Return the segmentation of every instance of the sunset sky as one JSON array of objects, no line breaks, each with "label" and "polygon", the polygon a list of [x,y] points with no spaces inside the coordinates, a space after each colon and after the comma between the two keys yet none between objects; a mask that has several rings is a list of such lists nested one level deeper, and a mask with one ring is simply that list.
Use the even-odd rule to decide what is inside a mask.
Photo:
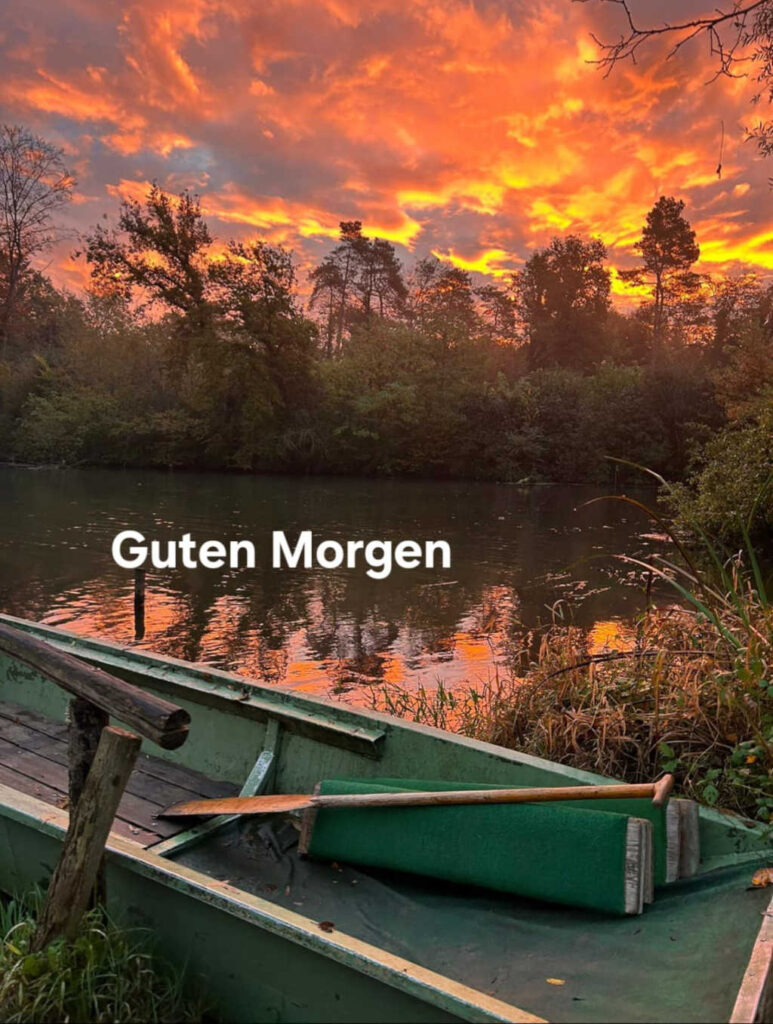
[{"label": "sunset sky", "polygon": [[[702,248],[702,269],[708,272],[734,267],[773,272],[773,162],[760,159],[742,129],[766,112],[750,107],[751,83],[724,79],[711,84],[705,43],[696,43],[670,63],[654,45],[644,52],[640,66],[619,68],[607,79],[586,61],[598,54],[589,33],[613,38],[623,27],[615,5],[554,0],[370,0],[6,0],[0,38],[2,119],[25,124],[63,147],[78,181],[76,200],[66,214],[72,237],[55,252],[50,270],[59,282],[78,288],[86,269],[69,258],[76,232],[117,211],[119,196],[140,196],[152,178],[170,190],[195,187],[217,239],[258,236],[293,247],[304,269],[331,247],[340,219],[362,219],[366,233],[391,238],[407,261],[432,252],[458,266],[497,277],[517,268],[532,249],[567,231],[601,235],[614,266],[630,266],[645,214],[661,193],[682,197]],[[656,23],[677,7],[681,16],[712,9],[711,2],[631,0],[643,23]],[[716,176],[722,119],[725,129],[722,178]]]}]

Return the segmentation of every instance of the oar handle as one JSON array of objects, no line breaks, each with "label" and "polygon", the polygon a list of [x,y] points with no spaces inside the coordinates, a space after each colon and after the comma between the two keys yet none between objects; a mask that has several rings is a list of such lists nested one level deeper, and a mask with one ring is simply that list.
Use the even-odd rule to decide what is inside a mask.
[{"label": "oar handle", "polygon": [[654,793],[652,803],[656,806],[661,806],[666,802],[674,786],[674,776],[671,774],[666,774],[654,784]]},{"label": "oar handle", "polygon": [[572,800],[649,798],[657,806],[662,805],[673,786],[673,776],[667,775],[656,783],[507,789],[420,792],[338,794],[320,795],[310,798],[314,807],[324,808],[454,805],[551,802]]}]

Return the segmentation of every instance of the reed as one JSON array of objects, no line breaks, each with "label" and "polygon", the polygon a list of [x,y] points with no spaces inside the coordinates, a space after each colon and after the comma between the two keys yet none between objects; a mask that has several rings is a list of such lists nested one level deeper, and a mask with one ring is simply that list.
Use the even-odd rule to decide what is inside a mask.
[{"label": "reed", "polygon": [[638,618],[624,625],[603,651],[593,650],[588,630],[555,622],[538,638],[525,668],[495,674],[483,684],[450,690],[442,685],[411,692],[393,686],[374,689],[371,704],[394,714],[630,782],[648,781],[664,770],[675,773],[681,793],[710,805],[717,804],[761,821],[773,822],[773,608],[768,600],[760,567],[747,535],[747,549],[726,559],[704,538],[705,549],[699,557],[676,540],[678,558],[665,557],[644,567],[673,586],[681,602],[667,607],[650,606]]}]

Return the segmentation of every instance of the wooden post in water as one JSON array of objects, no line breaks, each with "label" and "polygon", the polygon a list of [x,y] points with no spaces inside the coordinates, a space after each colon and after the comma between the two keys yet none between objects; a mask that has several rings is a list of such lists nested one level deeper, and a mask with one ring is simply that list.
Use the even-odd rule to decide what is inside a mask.
[{"label": "wooden post in water", "polygon": [[58,936],[72,937],[89,905],[99,871],[105,845],[117,809],[141,745],[140,737],[119,728],[107,726],[102,730],[97,751],[76,807],[71,811],[70,820],[61,855],[51,880],[38,927],[31,945],[32,952],[42,949]]},{"label": "wooden post in water", "polygon": [[145,570],[142,568],[136,568],[134,574],[134,614],[135,640],[140,641],[144,638],[145,632]]}]

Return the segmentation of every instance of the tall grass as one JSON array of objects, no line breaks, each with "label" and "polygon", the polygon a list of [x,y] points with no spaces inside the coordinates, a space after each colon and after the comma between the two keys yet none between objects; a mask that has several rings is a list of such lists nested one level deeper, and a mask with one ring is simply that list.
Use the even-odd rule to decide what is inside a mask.
[{"label": "tall grass", "polygon": [[120,1024],[131,1022],[190,1022],[215,1019],[206,1015],[204,1003],[197,994],[191,994],[182,974],[149,953],[146,934],[120,929],[97,909],[86,915],[76,937],[71,941],[57,940],[38,953],[31,953],[29,948],[43,899],[39,890],[25,896],[0,902],[0,1020],[7,1022],[114,1022]]},{"label": "tall grass", "polygon": [[764,822],[773,821],[773,614],[760,565],[745,532],[746,550],[725,558],[704,536],[702,553],[686,549],[678,537],[673,537],[676,555],[651,564],[637,563],[672,584],[681,602],[670,607],[650,607],[602,651],[592,651],[587,630],[555,623],[543,633],[525,670],[495,675],[484,685],[450,691],[441,685],[413,693],[393,687],[381,688],[373,693],[373,705],[408,718],[631,782],[650,780],[663,770],[674,772],[680,791],[707,804],[716,804]]}]

